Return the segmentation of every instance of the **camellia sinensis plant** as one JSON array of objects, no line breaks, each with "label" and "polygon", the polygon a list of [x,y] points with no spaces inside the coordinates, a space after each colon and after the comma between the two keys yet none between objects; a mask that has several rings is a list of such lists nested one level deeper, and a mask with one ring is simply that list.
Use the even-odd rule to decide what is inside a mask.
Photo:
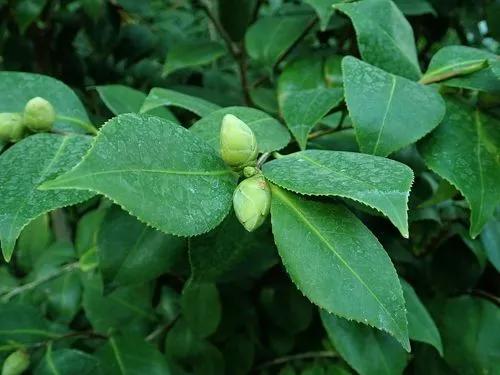
[{"label": "camellia sinensis plant", "polygon": [[3,258],[0,264],[0,365],[3,375],[35,374],[310,375],[343,374],[499,374],[500,342],[499,278],[500,262],[500,114],[499,6],[497,1],[378,0],[106,1],[25,1],[0,1],[0,241]]}]

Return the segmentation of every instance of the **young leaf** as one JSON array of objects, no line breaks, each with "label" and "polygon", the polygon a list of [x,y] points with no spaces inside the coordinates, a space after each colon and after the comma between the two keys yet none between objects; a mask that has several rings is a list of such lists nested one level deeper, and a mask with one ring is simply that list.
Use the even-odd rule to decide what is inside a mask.
[{"label": "young leaf", "polygon": [[45,355],[34,372],[34,375],[51,375],[68,374],[91,375],[100,373],[99,362],[95,357],[78,350],[68,349],[64,349],[52,350],[52,344],[49,344],[47,351]]},{"label": "young leaf", "polygon": [[196,235],[206,232],[219,224],[229,211],[235,183],[233,174],[216,154],[211,147],[182,127],[166,120],[146,115],[126,114],[113,118],[104,125],[96,138],[92,148],[86,156],[74,169],[54,180],[44,184],[44,189],[88,189],[107,196],[142,221],[167,233],[184,236]]},{"label": "young leaf", "polygon": [[276,16],[260,18],[249,28],[245,36],[245,43],[246,49],[250,57],[260,63],[267,66],[273,66],[293,44],[309,26],[313,18],[309,16],[297,16],[299,15],[285,16]]},{"label": "young leaf", "polygon": [[437,126],[443,118],[445,111],[445,105],[442,98],[433,88],[393,75],[359,60],[349,56],[343,59],[342,64],[346,102],[355,128],[361,151],[376,155],[385,156],[418,140]]},{"label": "young leaf", "polygon": [[337,317],[322,309],[320,312],[323,325],[331,341],[335,348],[346,362],[361,375],[383,374],[392,375],[400,375],[406,366],[407,360],[407,355],[398,343],[390,336],[385,333],[352,321]]},{"label": "young leaf", "polygon": [[498,349],[500,345],[500,336],[496,327],[500,327],[500,309],[491,302],[484,299],[463,296],[451,299],[442,304],[438,324],[443,338],[444,356],[445,360],[460,374],[498,374]]},{"label": "young leaf", "polygon": [[500,203],[500,194],[498,194],[498,181],[500,181],[500,161],[499,157],[500,141],[500,121],[465,104],[449,99],[447,103],[447,113],[445,118],[438,128],[421,142],[420,149],[423,157],[428,167],[457,187],[466,198],[471,208],[471,222],[470,231],[471,237],[475,238],[481,231],[486,222],[492,217],[496,206]]},{"label": "young leaf", "polygon": [[32,220],[44,213],[58,208],[78,203],[90,198],[94,195],[90,192],[76,191],[42,191],[37,189],[40,184],[61,174],[72,168],[84,154],[90,146],[90,137],[79,135],[62,136],[53,134],[39,134],[28,137],[16,144],[0,156],[0,237],[3,255],[6,260],[10,260],[17,238],[25,226]]},{"label": "young leaf", "polygon": [[301,149],[305,149],[307,142],[307,138],[311,129],[333,108],[339,104],[343,98],[343,90],[338,88],[318,88],[309,90],[295,92],[284,95],[280,98],[280,110],[287,125],[296,139]]},{"label": "young leaf", "polygon": [[412,28],[402,13],[391,0],[365,0],[358,2],[338,4],[334,7],[347,15],[351,20],[355,28],[360,52],[363,60],[389,72],[409,79],[416,80],[420,78],[421,73],[418,61]]},{"label": "young leaf", "polygon": [[425,83],[437,82],[458,76],[467,75],[488,67],[488,60],[497,58],[496,56],[486,51],[464,46],[445,46],[436,53],[432,58],[428,68],[420,82]]},{"label": "young leaf", "polygon": [[190,282],[183,290],[181,298],[181,303],[183,315],[192,332],[196,334],[200,338],[204,338],[214,333],[219,325],[221,318],[221,304],[219,294],[215,284]]},{"label": "young leaf", "polygon": [[171,49],[169,49],[165,63],[163,72],[165,76],[175,71],[185,68],[207,64],[217,59],[226,53],[225,49],[221,43],[203,40],[196,40],[198,41],[182,42],[174,44]]},{"label": "young leaf", "polygon": [[351,213],[344,206],[310,201],[272,185],[273,197],[271,211],[273,232],[278,249],[284,265],[292,280],[302,292],[314,303],[331,313],[369,325],[388,332],[392,335],[409,351],[409,344],[405,306],[402,292],[396,272],[389,258],[380,244],[370,231]]},{"label": "young leaf", "polygon": [[149,375],[167,375],[171,374],[165,356],[153,346],[140,337],[130,335],[128,336],[114,336],[109,339],[107,344],[102,347],[97,351],[96,356],[100,361],[102,373],[108,375],[148,374]]},{"label": "young leaf", "polygon": [[31,73],[11,72],[0,72],[0,92],[9,94],[1,95],[0,100],[0,112],[22,112],[26,103],[33,98],[39,96],[49,101],[54,108],[57,116],[54,125],[54,129],[62,131],[80,132],[84,133],[89,126],[90,122],[85,109],[76,94],[67,86],[61,82],[51,77]]},{"label": "young leaf", "polygon": [[268,152],[282,149],[290,142],[290,134],[282,124],[278,121],[264,112],[253,108],[233,106],[235,107],[227,107],[213,112],[205,116],[192,125],[189,130],[204,140],[210,145],[219,153],[220,147],[220,130],[222,119],[226,114],[232,114],[247,124],[253,131],[257,139],[257,147],[260,152]]},{"label": "young leaf", "polygon": [[426,72],[419,82],[430,83],[440,81],[447,86],[472,89],[496,93],[500,93],[500,78],[496,76],[492,68],[493,65],[498,64],[498,56],[486,51],[465,46],[446,46],[439,50],[433,57]]},{"label": "young leaf", "polygon": [[203,99],[192,96],[171,90],[162,88],[152,88],[148,95],[144,101],[140,110],[141,113],[149,112],[156,108],[164,106],[171,106],[183,108],[196,114],[201,117],[205,116],[221,108],[217,105]]},{"label": "young leaf", "polygon": [[357,153],[337,151],[308,150],[294,153],[265,164],[263,170],[265,177],[280,186],[298,193],[309,195],[332,195],[352,199],[363,203],[380,211],[389,218],[406,238],[408,234],[407,202],[413,178],[412,170],[404,164],[384,158]]},{"label": "young leaf", "polygon": [[[139,113],[142,105],[146,98],[146,94],[138,90],[122,85],[104,85],[95,87],[101,99],[113,114],[116,115],[127,113]],[[177,123],[178,121],[172,113],[167,108],[162,106],[151,110],[148,113]]]},{"label": "young leaf", "polygon": [[97,237],[97,251],[99,259],[99,264],[105,285],[110,286],[120,286],[134,284],[140,284],[149,281],[170,270],[177,260],[184,249],[186,243],[185,239],[162,233],[142,223],[118,207],[114,206],[107,212]]},{"label": "young leaf", "polygon": [[441,356],[443,355],[443,349],[440,334],[431,316],[411,286],[411,285],[402,279],[400,279],[407,308],[408,328],[410,339],[430,344],[430,345],[434,346]]}]

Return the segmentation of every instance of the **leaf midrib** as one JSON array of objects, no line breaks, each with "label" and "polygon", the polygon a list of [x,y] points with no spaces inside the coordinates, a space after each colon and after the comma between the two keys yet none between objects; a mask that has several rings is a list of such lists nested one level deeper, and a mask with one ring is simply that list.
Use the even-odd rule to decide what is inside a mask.
[{"label": "leaf midrib", "polygon": [[285,195],[279,188],[272,189],[273,196],[278,195],[282,202],[286,203],[292,210],[296,212],[298,216],[318,237],[337,257],[341,262],[366,289],[369,293],[373,297],[390,319],[395,325],[399,330],[399,326],[391,314],[377,296],[362,279],[349,265],[330,243],[321,233],[303,214],[300,209],[295,206]]}]

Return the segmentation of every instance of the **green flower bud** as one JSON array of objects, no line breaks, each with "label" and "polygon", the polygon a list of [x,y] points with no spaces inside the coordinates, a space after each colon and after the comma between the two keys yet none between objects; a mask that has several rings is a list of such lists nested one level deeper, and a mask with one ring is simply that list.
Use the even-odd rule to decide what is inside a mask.
[{"label": "green flower bud", "polygon": [[240,168],[255,162],[258,153],[257,146],[257,142],[253,131],[242,121],[235,116],[230,114],[226,114],[222,121],[220,136],[220,149],[222,158],[230,167]]},{"label": "green flower bud", "polygon": [[271,199],[271,192],[268,184],[262,175],[256,175],[244,180],[237,186],[233,196],[233,205],[237,218],[247,231],[251,232],[259,227],[265,220],[270,211]]},{"label": "green flower bud", "polygon": [[258,173],[258,169],[256,167],[250,166],[245,166],[243,170],[243,175],[248,178],[253,176],[257,174]]},{"label": "green flower bud", "polygon": [[0,113],[0,140],[8,142],[15,142],[23,138],[25,130],[23,123],[23,118],[21,114],[17,113]]},{"label": "green flower bud", "polygon": [[47,132],[51,130],[56,118],[56,114],[54,109],[50,102],[40,97],[35,97],[28,101],[24,109],[24,124],[31,130],[35,132]]},{"label": "green flower bud", "polygon": [[30,362],[30,358],[28,354],[23,350],[19,350],[14,352],[8,356],[3,365],[2,370],[2,375],[18,375],[23,373],[29,366]]}]

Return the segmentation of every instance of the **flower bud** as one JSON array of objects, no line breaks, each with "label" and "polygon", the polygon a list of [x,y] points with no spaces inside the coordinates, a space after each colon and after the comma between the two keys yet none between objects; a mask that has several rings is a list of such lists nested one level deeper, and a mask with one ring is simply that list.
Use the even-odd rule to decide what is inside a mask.
[{"label": "flower bud", "polygon": [[51,130],[56,117],[55,110],[50,102],[40,97],[35,97],[28,101],[24,109],[24,124],[31,130],[35,132],[47,132]]},{"label": "flower bud", "polygon": [[0,113],[0,140],[8,142],[14,142],[18,141],[23,138],[24,133],[25,129],[23,123],[23,118],[21,114],[17,113]]},{"label": "flower bud", "polygon": [[270,211],[271,199],[271,192],[268,184],[262,175],[256,175],[244,180],[237,186],[233,196],[233,205],[237,218],[247,231],[251,232],[259,227],[265,220]]},{"label": "flower bud", "polygon": [[255,167],[251,166],[247,166],[243,168],[243,175],[247,178],[251,177],[257,174],[258,173],[258,169]]},{"label": "flower bud", "polygon": [[242,121],[235,116],[230,114],[226,114],[222,121],[220,136],[220,149],[222,158],[230,167],[240,168],[250,164],[255,161],[258,153],[256,137],[251,129]]},{"label": "flower bud", "polygon": [[18,350],[8,356],[4,362],[2,369],[2,375],[18,375],[23,373],[29,366],[30,362],[30,358],[28,354],[23,350]]}]

